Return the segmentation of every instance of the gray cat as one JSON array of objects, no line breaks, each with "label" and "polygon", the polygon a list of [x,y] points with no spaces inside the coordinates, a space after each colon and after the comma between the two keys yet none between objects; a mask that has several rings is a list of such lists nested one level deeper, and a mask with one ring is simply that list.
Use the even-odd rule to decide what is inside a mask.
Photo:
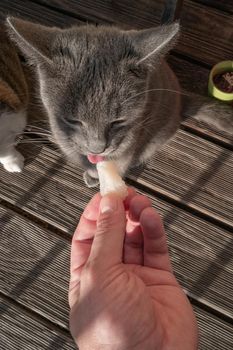
[{"label": "gray cat", "polygon": [[[126,31],[113,27],[97,27],[89,25],[62,30],[57,28],[50,28],[13,18],[7,18],[10,36],[28,58],[30,62],[36,66],[40,85],[41,98],[48,114],[52,133],[56,142],[71,161],[82,163],[85,168],[84,179],[88,186],[94,186],[99,182],[95,164],[100,160],[107,159],[115,160],[122,176],[136,164],[143,163],[168,141],[175,133],[179,127],[181,119],[181,99],[180,88],[176,77],[165,61],[164,56],[173,47],[177,40],[179,32],[179,24],[175,23],[160,27],[138,31],[134,30]],[[196,105],[189,105],[184,114],[188,116],[195,112],[198,119],[203,119],[211,123],[215,119],[215,124],[221,129],[233,127],[233,112],[229,107],[214,102],[208,105],[203,105],[196,101]],[[213,105],[215,105],[216,114],[213,118]]]}]

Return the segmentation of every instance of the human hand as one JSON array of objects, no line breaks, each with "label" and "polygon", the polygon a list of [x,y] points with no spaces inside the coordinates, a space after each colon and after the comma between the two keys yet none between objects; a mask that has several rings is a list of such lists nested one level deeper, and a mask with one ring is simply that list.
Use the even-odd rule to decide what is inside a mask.
[{"label": "human hand", "polygon": [[192,350],[197,349],[197,327],[194,313],[188,300],[172,273],[163,225],[159,215],[151,206],[150,200],[130,190],[125,203],[128,215],[121,200],[115,195],[107,196],[101,199],[99,194],[95,195],[85,209],[73,237],[71,252],[71,275],[69,295],[70,310],[70,330],[80,350],[124,350],[129,349],[152,350]]}]

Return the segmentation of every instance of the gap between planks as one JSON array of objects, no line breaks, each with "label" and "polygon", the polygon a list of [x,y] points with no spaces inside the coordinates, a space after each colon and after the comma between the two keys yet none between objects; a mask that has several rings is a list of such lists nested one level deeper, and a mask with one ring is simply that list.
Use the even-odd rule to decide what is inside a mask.
[{"label": "gap between planks", "polygon": [[69,332],[63,329],[58,328],[56,325],[43,318],[38,314],[36,314],[27,309],[0,293],[0,320],[1,328],[0,326],[1,343],[2,349],[7,350],[23,349],[32,350],[38,349],[57,350],[75,350],[77,348]]},{"label": "gap between planks", "polygon": [[72,238],[72,236],[50,223],[49,223],[35,215],[33,212],[29,212],[4,199],[0,198],[0,206],[5,209],[17,213],[20,217],[25,218],[36,224],[38,226],[43,229],[45,229],[59,237],[68,241],[69,242],[71,242]]},{"label": "gap between planks", "polygon": [[[26,315],[31,319],[37,320],[39,322],[51,330],[54,331],[54,330],[65,336],[70,337],[71,337],[70,333],[68,328],[63,325],[52,321],[44,315],[33,310],[28,306],[19,302],[12,297],[8,294],[6,294],[0,290],[0,300],[2,299],[5,303],[11,306],[18,308],[20,313],[22,313]],[[1,317],[1,310],[0,312],[0,319]]]},{"label": "gap between planks", "polygon": [[232,1],[228,0],[220,0],[222,1],[216,0],[193,0],[193,1],[201,4],[207,6],[205,7],[210,7],[219,10],[228,14],[233,14],[233,5]]},{"label": "gap between planks", "polygon": [[164,191],[160,188],[153,188],[147,187],[147,184],[142,181],[141,183],[138,182],[134,179],[130,177],[127,177],[127,183],[134,188],[149,194],[150,195],[167,202],[168,203],[191,214],[196,216],[197,217],[217,226],[220,228],[231,231],[232,229],[232,225],[227,223],[228,222],[224,222],[220,219],[213,217],[206,212],[200,210],[198,206],[192,205],[187,205],[186,203],[179,200],[174,196],[174,197],[166,191]]}]

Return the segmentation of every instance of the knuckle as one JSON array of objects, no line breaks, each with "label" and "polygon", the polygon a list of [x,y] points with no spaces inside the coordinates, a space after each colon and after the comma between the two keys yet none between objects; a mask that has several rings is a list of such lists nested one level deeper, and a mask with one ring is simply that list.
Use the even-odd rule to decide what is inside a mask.
[{"label": "knuckle", "polygon": [[97,227],[98,233],[101,232],[103,232],[110,229],[116,222],[116,219],[113,217],[115,216],[103,215],[102,216],[97,224]]},{"label": "knuckle", "polygon": [[118,213],[114,213],[108,214],[110,213],[105,213],[101,215],[99,222],[97,222],[97,228],[104,231],[116,226],[120,226],[124,224],[125,224],[125,218],[122,218]]}]

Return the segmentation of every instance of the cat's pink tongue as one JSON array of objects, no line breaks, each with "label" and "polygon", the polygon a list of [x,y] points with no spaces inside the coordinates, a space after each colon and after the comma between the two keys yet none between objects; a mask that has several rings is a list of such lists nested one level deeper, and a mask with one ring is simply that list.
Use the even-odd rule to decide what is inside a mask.
[{"label": "cat's pink tongue", "polygon": [[96,164],[101,161],[104,161],[105,158],[102,156],[92,154],[88,154],[87,157],[89,161],[93,164]]}]

